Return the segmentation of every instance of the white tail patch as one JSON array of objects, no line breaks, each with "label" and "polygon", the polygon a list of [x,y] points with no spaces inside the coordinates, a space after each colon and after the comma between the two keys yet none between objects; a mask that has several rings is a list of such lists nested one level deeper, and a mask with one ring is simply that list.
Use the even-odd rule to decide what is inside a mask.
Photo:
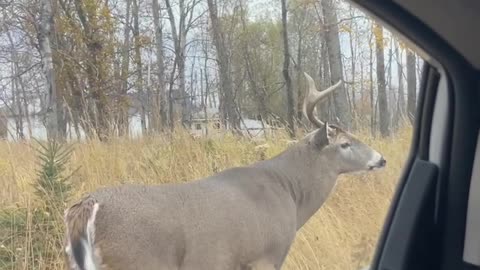
[{"label": "white tail patch", "polygon": [[95,259],[94,244],[95,238],[95,221],[97,212],[99,208],[99,204],[95,203],[93,207],[93,209],[92,214],[88,220],[87,225],[86,232],[87,236],[87,243],[85,243],[86,241],[82,241],[82,245],[84,246],[85,252],[85,270],[93,270],[100,269],[96,266]]},{"label": "white tail patch", "polygon": [[84,256],[83,265],[81,269],[74,257],[74,252],[68,230],[68,225],[67,228],[67,235],[65,252],[67,253],[70,267],[71,270],[99,270],[99,262],[96,262],[100,259],[99,256],[99,250],[94,246],[95,236],[95,221],[97,212],[99,208],[99,204],[95,203],[93,206],[91,215],[88,219],[85,230],[85,234],[80,241]]},{"label": "white tail patch", "polygon": [[84,261],[84,270],[97,270],[96,264],[94,258],[94,254],[92,246],[88,242],[83,239],[82,240],[82,248],[83,246],[85,256]]},{"label": "white tail patch", "polygon": [[97,203],[95,203],[93,207],[92,214],[88,220],[87,225],[86,231],[87,235],[88,243],[92,246],[93,246],[95,238],[95,221],[97,212],[99,208],[99,204]]}]

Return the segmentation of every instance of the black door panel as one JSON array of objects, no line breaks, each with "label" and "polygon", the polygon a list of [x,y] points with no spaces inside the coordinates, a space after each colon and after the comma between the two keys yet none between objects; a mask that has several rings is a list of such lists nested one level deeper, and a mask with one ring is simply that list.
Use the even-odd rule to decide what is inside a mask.
[{"label": "black door panel", "polygon": [[436,239],[436,232],[430,229],[434,222],[435,196],[435,188],[438,172],[438,168],[435,164],[421,160],[416,160],[413,166],[399,201],[393,221],[387,236],[380,261],[380,269],[391,270],[416,269],[432,269],[432,260],[417,260],[418,256],[427,255],[424,248],[428,248],[428,244],[432,239]]}]

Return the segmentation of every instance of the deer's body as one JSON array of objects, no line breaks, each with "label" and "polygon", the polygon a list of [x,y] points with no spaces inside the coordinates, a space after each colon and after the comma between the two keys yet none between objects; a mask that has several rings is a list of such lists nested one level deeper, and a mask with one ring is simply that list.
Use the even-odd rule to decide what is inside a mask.
[{"label": "deer's body", "polygon": [[[248,269],[249,265],[262,259],[280,266],[296,233],[295,208],[293,201],[281,200],[286,194],[279,185],[272,191],[268,184],[253,196],[258,196],[256,202],[248,193],[249,185],[230,185],[216,177],[190,185],[160,186],[150,187],[126,185],[118,188],[102,190],[86,199],[95,199],[100,206],[96,218],[95,244],[100,254],[101,263],[113,269],[123,270],[132,269],[163,269],[239,269]],[[116,196],[112,197],[112,193],[124,195],[125,200],[118,200]],[[265,203],[260,196],[272,199],[273,203]],[[142,212],[137,211],[140,206],[146,204],[153,207],[142,207]],[[284,209],[286,213],[277,213],[278,209]],[[231,173],[236,174],[242,171],[234,169]],[[130,254],[127,256],[118,256],[118,254]],[[214,185],[221,183],[221,188]],[[220,200],[222,205],[217,205]]]},{"label": "deer's body", "polygon": [[382,167],[386,164],[380,154],[358,141],[351,135],[336,127],[332,128],[325,124],[273,159],[259,162],[250,166],[230,169],[206,178],[182,184],[171,184],[156,186],[126,185],[101,189],[92,193],[66,211],[66,246],[67,260],[71,269],[85,270],[102,269],[122,270],[145,269],[211,270],[280,269],[298,230],[323,204],[332,190],[339,174]]}]

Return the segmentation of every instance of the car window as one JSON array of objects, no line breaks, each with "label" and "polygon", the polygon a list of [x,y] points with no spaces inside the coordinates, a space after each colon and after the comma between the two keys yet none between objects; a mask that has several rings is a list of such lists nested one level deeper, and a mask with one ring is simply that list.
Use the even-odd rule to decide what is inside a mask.
[{"label": "car window", "polygon": [[[65,244],[64,237],[68,227],[68,208],[88,193],[103,188],[129,184],[187,185],[235,167],[245,168],[241,173],[229,172],[208,179],[208,192],[218,189],[223,195],[201,195],[168,191],[172,199],[186,201],[181,205],[158,202],[167,195],[143,196],[135,211],[145,225],[156,218],[147,217],[146,205],[178,212],[171,220],[182,220],[183,224],[198,224],[194,214],[200,211],[211,220],[222,220],[212,241],[225,240],[232,215],[237,217],[245,234],[265,230],[263,244],[275,246],[292,242],[280,260],[284,269],[359,269],[369,264],[410,146],[423,60],[403,40],[345,1],[285,0],[200,1],[196,0],[72,0],[0,1],[0,202],[0,269],[63,269]],[[279,219],[278,227],[286,228],[292,222],[298,230],[291,239],[281,242],[274,218],[250,218],[249,213],[268,213]],[[268,162],[279,154],[312,144],[319,155],[307,155],[304,149],[287,163]],[[340,175],[332,184],[293,182],[301,179],[324,181],[325,175]],[[278,181],[288,190],[287,195],[264,183]],[[284,203],[291,199],[296,207],[280,207],[276,200]],[[247,244],[235,250],[253,251],[253,245]],[[120,214],[122,222],[132,217],[128,211]],[[321,91],[328,88],[333,92],[320,98]],[[253,206],[243,213],[240,204]],[[317,164],[307,171],[304,164]],[[121,204],[113,199],[104,204]],[[123,234],[138,234],[134,229]]]}]

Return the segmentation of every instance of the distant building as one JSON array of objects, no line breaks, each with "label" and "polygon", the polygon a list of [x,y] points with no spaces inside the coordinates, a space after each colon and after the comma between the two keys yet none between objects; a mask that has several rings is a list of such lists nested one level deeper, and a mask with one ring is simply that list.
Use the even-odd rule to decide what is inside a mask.
[{"label": "distant building", "polygon": [[221,133],[221,120],[219,116],[219,112],[217,108],[208,108],[207,106],[206,115],[204,110],[197,109],[192,115],[190,122],[190,133],[195,136],[206,136],[207,134],[214,137]]},{"label": "distant building", "polygon": [[[224,133],[224,129],[229,127],[222,127],[218,109],[214,108],[208,108],[205,118],[205,111],[198,111],[192,114],[192,117],[190,121],[190,133],[195,136],[199,137],[204,136],[214,137]],[[272,134],[273,128],[269,125],[259,120],[246,118],[242,118],[240,124],[240,129],[243,134],[244,135],[253,139],[264,139]]]}]

